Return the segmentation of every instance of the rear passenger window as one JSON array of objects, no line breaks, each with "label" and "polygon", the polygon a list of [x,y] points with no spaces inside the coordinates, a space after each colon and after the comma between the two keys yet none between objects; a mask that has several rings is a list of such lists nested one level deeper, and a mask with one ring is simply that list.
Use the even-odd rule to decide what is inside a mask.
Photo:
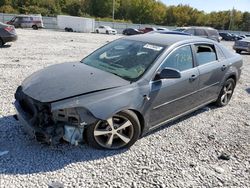
[{"label": "rear passenger window", "polygon": [[207,34],[205,30],[203,29],[196,29],[195,31],[195,35],[198,36],[207,36]]},{"label": "rear passenger window", "polygon": [[210,62],[216,61],[217,59],[216,53],[214,45],[210,45],[204,44],[205,45],[201,44],[203,45],[195,45],[196,51],[196,56],[198,64],[198,65],[202,65]]},{"label": "rear passenger window", "polygon": [[217,46],[216,45],[216,49],[218,60],[226,59],[225,58],[225,57],[221,49]]},{"label": "rear passenger window", "polygon": [[195,30],[193,29],[189,29],[185,30],[185,32],[191,34],[191,35],[195,35]]},{"label": "rear passenger window", "polygon": [[189,69],[193,67],[193,60],[191,48],[190,46],[184,46],[179,48],[170,54],[166,60],[164,62],[162,66],[162,68],[166,68],[167,67],[176,69],[180,71],[183,71]]}]

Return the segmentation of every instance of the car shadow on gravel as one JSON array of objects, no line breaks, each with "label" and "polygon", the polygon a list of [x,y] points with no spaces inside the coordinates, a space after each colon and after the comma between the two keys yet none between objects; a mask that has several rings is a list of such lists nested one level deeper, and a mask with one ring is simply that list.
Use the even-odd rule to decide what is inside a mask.
[{"label": "car shadow on gravel", "polygon": [[92,161],[110,156],[117,155],[121,154],[127,151],[126,149],[120,150],[97,150],[90,147],[84,144],[78,146],[74,146],[67,144],[62,144],[55,146],[50,146],[38,143],[36,140],[29,135],[25,134],[21,127],[20,123],[13,118],[13,116],[6,116],[0,118],[0,153],[4,151],[8,151],[8,153],[4,155],[0,156],[0,174],[27,174],[49,172],[59,170],[70,164],[79,162]]},{"label": "car shadow on gravel", "polygon": [[6,44],[8,45],[4,44],[6,45],[0,47],[0,49],[3,48],[8,48],[12,46],[8,44]]}]

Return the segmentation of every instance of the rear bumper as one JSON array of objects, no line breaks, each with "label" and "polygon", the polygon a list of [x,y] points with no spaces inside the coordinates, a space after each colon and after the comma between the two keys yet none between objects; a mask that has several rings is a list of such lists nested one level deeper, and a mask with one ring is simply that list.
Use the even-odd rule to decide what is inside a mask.
[{"label": "rear bumper", "polygon": [[18,39],[17,35],[9,35],[11,36],[2,37],[3,42],[5,43],[9,42],[13,42],[17,40]]}]

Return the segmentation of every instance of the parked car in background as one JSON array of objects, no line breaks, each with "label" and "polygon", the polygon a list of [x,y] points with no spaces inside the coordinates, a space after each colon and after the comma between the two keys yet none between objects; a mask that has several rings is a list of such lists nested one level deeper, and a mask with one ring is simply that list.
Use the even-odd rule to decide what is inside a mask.
[{"label": "parked car in background", "polygon": [[17,40],[17,35],[15,29],[15,27],[14,26],[5,24],[0,22],[0,47],[2,47],[5,43],[9,42],[13,42]]},{"label": "parked car in background", "polygon": [[113,29],[109,26],[98,26],[100,27],[96,28],[95,32],[96,30],[96,33],[114,34],[117,34],[117,30]]},{"label": "parked car in background", "polygon": [[34,30],[38,30],[40,28],[44,28],[42,17],[41,15],[16,15],[18,16],[14,16],[11,20],[6,23],[8,24],[16,26],[14,27],[17,28],[33,28]]},{"label": "parked car in background", "polygon": [[169,29],[163,27],[159,27],[155,29],[158,31],[169,31]]},{"label": "parked car in background", "polygon": [[139,29],[139,31],[141,31],[143,33],[147,33],[153,31],[157,31],[157,29],[153,27],[147,27],[143,29]]},{"label": "parked car in background", "polygon": [[240,40],[244,38],[243,36],[240,36],[236,34],[232,33],[230,34],[235,38],[235,42],[236,40]]},{"label": "parked car in background", "polygon": [[241,53],[242,51],[249,52],[250,54],[250,38],[243,38],[245,39],[235,41],[233,48],[236,52],[237,53]]},{"label": "parked car in background", "polygon": [[218,106],[225,106],[229,103],[241,74],[242,60],[241,56],[232,52],[217,42],[199,37],[180,35],[165,35],[156,33],[150,34],[137,35],[121,38],[109,43],[87,56],[79,62],[58,64],[47,67],[33,74],[24,80],[22,84],[17,89],[15,95],[15,104],[19,121],[30,130],[30,134],[35,134],[38,141],[48,143],[58,143],[62,138],[72,144],[77,144],[85,139],[91,146],[103,149],[118,149],[129,147],[135,143],[138,138],[153,130],[167,123],[196,110],[210,103],[214,103]]},{"label": "parked car in background", "polygon": [[239,35],[227,32],[220,32],[219,34],[222,38],[222,40],[229,41],[233,41],[240,40],[244,38],[246,38],[246,36],[244,35],[239,36],[241,35]]},{"label": "parked car in background", "polygon": [[178,28],[173,31],[178,31],[188,33],[192,35],[201,37],[210,39],[215,41],[220,42],[220,36],[217,30],[213,28],[209,27],[181,27],[183,28]]},{"label": "parked car in background", "polygon": [[222,40],[229,41],[235,41],[235,37],[231,34],[227,32],[220,32],[219,34],[222,38]]},{"label": "parked car in background", "polygon": [[124,29],[122,33],[124,34],[122,35],[132,35],[143,34],[143,32],[138,30],[139,29],[130,28],[126,28],[128,29]]}]

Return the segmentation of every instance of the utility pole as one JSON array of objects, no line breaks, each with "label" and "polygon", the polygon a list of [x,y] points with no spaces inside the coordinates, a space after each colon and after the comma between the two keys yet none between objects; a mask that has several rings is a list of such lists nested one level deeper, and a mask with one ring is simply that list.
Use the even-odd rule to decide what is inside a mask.
[{"label": "utility pole", "polygon": [[234,28],[234,20],[233,15],[234,17],[233,13],[234,15],[234,6],[233,8],[230,12],[230,19],[229,26],[229,30],[233,30]]},{"label": "utility pole", "polygon": [[114,22],[114,18],[115,8],[115,0],[113,0],[113,5],[112,14],[112,18]]}]

